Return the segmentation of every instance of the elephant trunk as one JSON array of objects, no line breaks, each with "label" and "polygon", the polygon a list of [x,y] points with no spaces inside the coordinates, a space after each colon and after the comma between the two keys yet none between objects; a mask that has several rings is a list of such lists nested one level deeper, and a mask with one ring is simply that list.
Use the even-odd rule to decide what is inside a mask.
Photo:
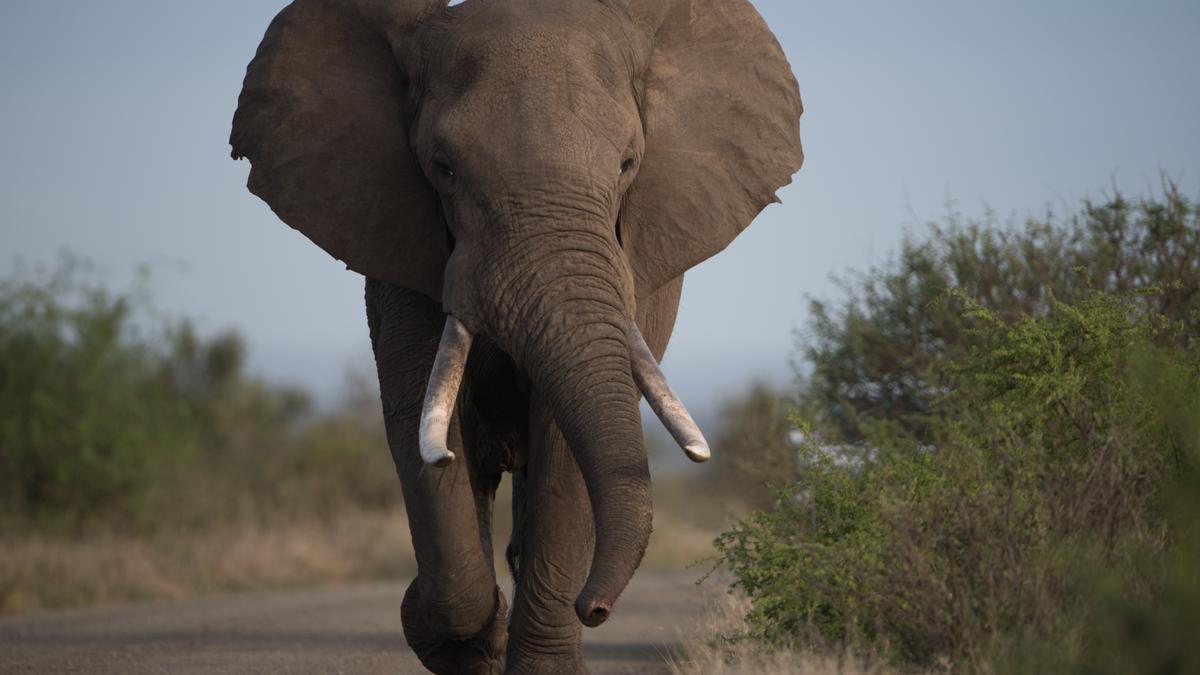
[{"label": "elephant trunk", "polygon": [[615,333],[603,339],[603,346],[611,349],[610,353],[569,359],[557,379],[538,386],[551,402],[551,410],[570,447],[588,490],[595,530],[595,548],[589,577],[576,602],[576,613],[585,625],[597,626],[606,620],[618,596],[629,582],[641,560],[649,540],[652,517],[652,491],[637,401],[637,391],[631,377],[628,354],[621,351],[623,335]]},{"label": "elephant trunk", "polygon": [[587,489],[595,528],[595,546],[590,575],[576,602],[576,611],[583,624],[595,627],[604,621],[640,562],[650,537],[652,514],[651,485],[638,404],[639,392],[633,378],[629,342],[632,319],[632,280],[616,243],[587,233],[563,238],[554,251],[543,251],[541,261],[518,264],[501,259],[491,273],[475,277],[474,321],[528,374],[535,394],[544,400],[572,453]]}]

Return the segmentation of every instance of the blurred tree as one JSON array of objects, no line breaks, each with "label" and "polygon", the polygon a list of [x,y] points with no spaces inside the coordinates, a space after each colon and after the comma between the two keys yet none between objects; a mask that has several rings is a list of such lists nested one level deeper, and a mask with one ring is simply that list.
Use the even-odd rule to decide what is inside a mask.
[{"label": "blurred tree", "polygon": [[0,281],[0,485],[6,512],[35,517],[60,517],[77,523],[101,508],[120,513],[121,518],[133,518],[149,509],[154,496],[153,477],[164,462],[181,461],[193,448],[187,411],[156,376],[160,352],[140,333],[136,318],[145,289],[139,286],[118,295],[84,281],[87,265],[67,256],[53,272],[29,273],[21,271],[11,279]]},{"label": "blurred tree", "polygon": [[190,527],[249,517],[328,516],[343,508],[389,508],[399,503],[399,491],[386,444],[377,392],[369,378],[356,377],[344,400],[328,411],[317,411],[308,392],[263,381],[246,372],[244,340],[233,330],[202,338],[189,320],[166,320],[152,307],[148,274],[143,273],[132,288],[111,292],[86,262],[67,256],[52,270],[19,269],[11,278],[0,280],[0,520],[16,528],[77,530],[90,525],[143,531],[184,524]]},{"label": "blurred tree", "polygon": [[787,484],[796,479],[799,464],[797,432],[788,417],[796,406],[795,397],[760,382],[752,385],[747,393],[724,404],[721,413],[724,423],[714,440],[715,455],[720,469],[717,474],[724,489],[741,496],[752,506],[767,506],[773,498],[773,487]]}]

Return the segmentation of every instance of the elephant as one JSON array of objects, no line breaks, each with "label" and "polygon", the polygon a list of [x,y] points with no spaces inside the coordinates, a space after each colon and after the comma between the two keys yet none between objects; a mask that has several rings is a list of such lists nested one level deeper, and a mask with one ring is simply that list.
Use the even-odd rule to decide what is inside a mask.
[{"label": "elephant", "polygon": [[[582,627],[604,623],[640,563],[651,534],[652,491],[639,407],[643,396],[691,459],[708,459],[708,444],[658,368],[674,327],[685,271],[722,250],[769,205],[802,165],[799,87],[778,41],[747,0],[411,0],[295,0],[274,18],[246,72],[229,139],[234,159],[250,159],[248,188],[290,226],[365,278],[366,311],[388,441],[402,488],[418,569],[399,610],[405,637],[426,668],[437,673],[587,673],[581,650]],[[491,529],[494,495],[504,473],[512,473],[514,533],[504,552],[515,583],[511,610],[497,583]]]}]

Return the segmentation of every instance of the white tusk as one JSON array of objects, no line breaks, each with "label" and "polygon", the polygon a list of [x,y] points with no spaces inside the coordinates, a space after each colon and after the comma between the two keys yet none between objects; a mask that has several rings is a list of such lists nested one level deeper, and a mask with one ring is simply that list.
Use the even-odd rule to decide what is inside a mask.
[{"label": "white tusk", "polygon": [[682,403],[670,387],[655,358],[636,325],[630,331],[630,347],[633,376],[638,387],[657,416],[691,460],[698,463],[704,462],[711,458],[711,451],[702,433]]},{"label": "white tusk", "polygon": [[451,419],[472,342],[472,336],[469,330],[453,316],[448,316],[428,382],[419,428],[419,445],[421,457],[425,463],[443,468],[455,460],[455,455],[448,447],[447,441]]}]

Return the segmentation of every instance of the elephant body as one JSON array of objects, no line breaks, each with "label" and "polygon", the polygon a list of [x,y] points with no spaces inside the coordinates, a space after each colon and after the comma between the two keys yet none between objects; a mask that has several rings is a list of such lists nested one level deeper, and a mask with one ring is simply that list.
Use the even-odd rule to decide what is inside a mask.
[{"label": "elephant body", "polygon": [[[425,384],[424,376],[431,368],[445,316],[443,309],[426,296],[397,285],[367,279],[366,302],[372,345],[376,356],[389,442],[402,484],[417,560],[456,561],[454,568],[430,565],[440,573],[419,575],[408,591],[403,612],[406,637],[423,661],[437,672],[495,672],[507,638],[508,672],[583,673],[580,648],[581,626],[572,606],[586,578],[594,539],[587,489],[562,434],[525,377],[502,350],[484,341],[473,345],[466,377],[459,394],[450,444],[463,460],[437,472],[425,469],[415,442]],[[505,551],[515,582],[511,624],[503,631],[506,607],[493,564],[494,554],[491,525],[495,493],[504,472],[513,472],[513,536]],[[639,307],[637,321],[656,356],[662,357],[674,324],[683,277],[663,287]],[[455,598],[451,605],[430,605],[421,601],[430,597]],[[547,645],[558,648],[548,655]]]},{"label": "elephant body", "polygon": [[[605,622],[641,559],[650,536],[652,498],[638,403],[643,394],[690,458],[707,459],[707,444],[657,368],[673,329],[685,270],[721,250],[766,207],[801,164],[799,91],[779,45],[747,0],[474,0],[448,7],[445,0],[296,0],[273,20],[247,73],[231,135],[234,157],[251,159],[249,186],[287,223],[367,278],[366,305],[389,441],[404,494],[419,569],[401,609],[406,638],[430,671],[451,672],[585,673],[580,651],[581,626]],[[505,470],[514,475],[514,537],[505,550],[516,581],[511,613],[496,583],[490,526],[495,490]]]}]

